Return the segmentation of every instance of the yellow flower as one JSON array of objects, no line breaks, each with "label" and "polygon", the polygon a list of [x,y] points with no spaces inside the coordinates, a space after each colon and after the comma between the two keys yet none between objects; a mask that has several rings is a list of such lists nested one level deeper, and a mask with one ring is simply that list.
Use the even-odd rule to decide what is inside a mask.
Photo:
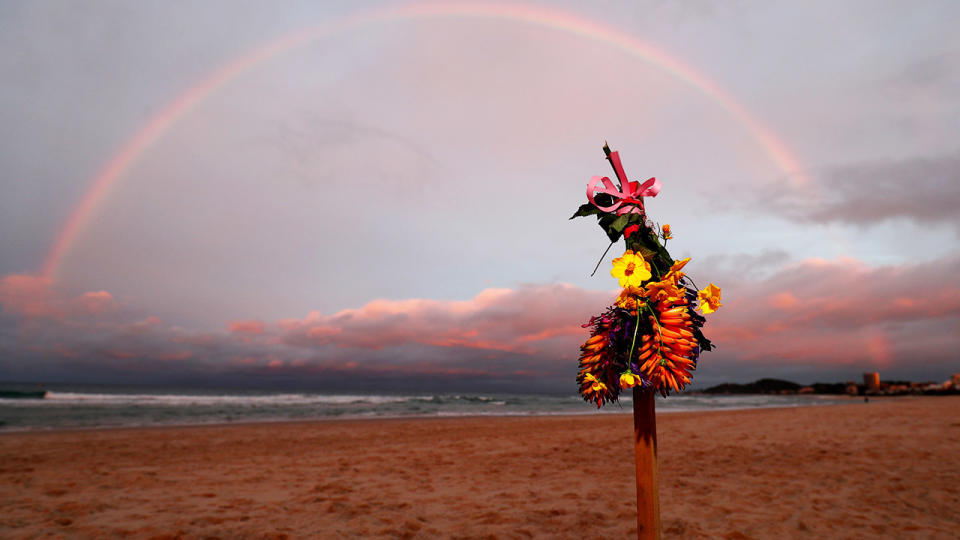
[{"label": "yellow flower", "polygon": [[613,268],[610,273],[613,277],[618,279],[621,287],[635,286],[640,286],[643,282],[651,277],[650,265],[642,256],[636,255],[632,250],[628,250],[619,258],[612,260]]},{"label": "yellow flower", "polygon": [[688,258],[676,261],[675,261],[670,270],[667,274],[662,281],[671,281],[675,284],[678,284],[680,280],[684,275],[684,273],[680,271],[690,260],[689,256]]},{"label": "yellow flower", "polygon": [[698,299],[700,303],[699,307],[704,314],[708,314],[714,312],[721,306],[721,289],[713,284],[712,283],[698,293]]},{"label": "yellow flower", "polygon": [[663,281],[647,283],[646,289],[648,298],[654,301],[665,301],[673,299],[677,299],[681,297],[682,293],[673,281],[665,278]]},{"label": "yellow flower", "polygon": [[669,224],[665,224],[662,226],[663,236],[665,240],[668,240],[673,239],[673,237],[671,233],[671,228]]},{"label": "yellow flower", "polygon": [[590,373],[586,373],[584,376],[585,380],[592,383],[591,388],[592,392],[602,392],[606,391],[606,385],[598,380],[594,375]]},{"label": "yellow flower", "polygon": [[615,302],[616,305],[631,312],[631,314],[635,314],[638,307],[638,299],[646,296],[646,291],[644,288],[628,286],[620,293]]},{"label": "yellow flower", "polygon": [[621,388],[625,389],[634,387],[641,384],[642,380],[638,375],[628,371],[623,373],[622,373],[619,380]]},{"label": "yellow flower", "polygon": [[670,270],[671,273],[680,271],[690,260],[690,257],[684,259],[675,261]]}]

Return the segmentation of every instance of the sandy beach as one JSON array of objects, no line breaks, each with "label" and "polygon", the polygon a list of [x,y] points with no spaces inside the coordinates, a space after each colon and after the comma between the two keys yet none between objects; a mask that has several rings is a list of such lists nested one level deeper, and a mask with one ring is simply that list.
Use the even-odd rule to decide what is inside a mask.
[{"label": "sandy beach", "polygon": [[[381,420],[0,434],[0,538],[303,538],[312,537],[627,538],[636,533],[630,415],[614,416]],[[960,398],[883,398],[841,406],[666,414],[658,417],[663,535],[669,538],[957,538],[960,532]]]}]

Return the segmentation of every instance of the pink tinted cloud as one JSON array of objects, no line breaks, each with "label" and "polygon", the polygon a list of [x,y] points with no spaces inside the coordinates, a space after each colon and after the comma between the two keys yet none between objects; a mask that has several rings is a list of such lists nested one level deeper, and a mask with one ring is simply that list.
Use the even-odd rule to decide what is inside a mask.
[{"label": "pink tinted cloud", "polygon": [[195,357],[195,351],[177,344],[178,339],[195,339],[198,334],[189,333],[185,336],[183,330],[166,324],[155,316],[134,317],[107,291],[90,291],[74,296],[63,293],[49,279],[30,275],[8,275],[0,279],[0,311],[15,317],[4,322],[13,325],[8,334],[11,340],[0,345],[41,357],[67,359],[81,363],[89,363],[116,366],[135,366],[139,369],[150,369],[143,361],[186,362]]},{"label": "pink tinted cloud", "polygon": [[115,310],[118,306],[112,295],[105,291],[87,292],[73,298],[69,298],[57,292],[49,278],[31,275],[8,275],[0,279],[0,305],[4,312],[11,313],[28,319],[43,318],[58,318],[104,314]]},{"label": "pink tinted cloud", "polygon": [[[708,318],[707,335],[727,348],[735,347],[734,355],[756,362],[784,361],[793,363],[834,364],[858,363],[880,367],[909,364],[917,359],[910,346],[929,340],[960,345],[960,339],[943,330],[960,322],[960,286],[954,278],[960,274],[960,259],[953,257],[925,263],[894,266],[872,267],[853,259],[824,260],[810,259],[786,267],[763,280],[738,280],[734,274],[722,279],[730,280],[724,289],[725,307]],[[925,321],[924,329],[904,330]]]},{"label": "pink tinted cloud", "polygon": [[94,314],[101,314],[117,308],[117,304],[113,297],[109,292],[103,291],[97,291],[95,292],[88,292],[76,298],[72,301],[72,305],[85,313]]},{"label": "pink tinted cloud", "polygon": [[[359,378],[369,376],[398,377],[561,377],[575,369],[578,345],[588,333],[580,324],[609,305],[616,291],[589,291],[565,284],[530,285],[514,289],[489,289],[462,301],[421,299],[377,300],[329,315],[314,311],[301,318],[276,321],[233,321],[223,332],[200,332],[173,326],[153,316],[128,317],[110,293],[97,291],[70,298],[57,294],[47,281],[27,276],[8,276],[0,281],[0,306],[4,312],[31,321],[31,331],[6,332],[18,341],[3,343],[7,349],[64,362],[91,362],[114,369],[148,373],[152,369],[169,371],[172,362],[179,372],[273,374]],[[695,277],[723,286],[724,307],[709,316],[705,332],[720,348],[703,359],[718,366],[740,363],[768,366],[879,368],[910,367],[921,362],[960,371],[952,352],[960,345],[960,287],[954,281],[960,273],[960,258],[956,257],[909,265],[871,267],[852,259],[825,260],[812,259],[785,266],[762,279],[717,265]]]},{"label": "pink tinted cloud", "polygon": [[233,321],[228,325],[229,332],[238,334],[261,335],[265,333],[265,325],[262,321],[256,320],[249,320],[245,321]]},{"label": "pink tinted cloud", "polygon": [[601,310],[616,296],[610,293],[589,292],[569,285],[557,284],[524,287],[517,289],[488,289],[465,301],[447,301],[422,299],[394,300],[374,300],[359,308],[344,310],[331,315],[313,312],[301,319],[285,319],[278,322],[284,344],[304,346],[320,346],[324,345],[375,350],[409,344],[417,344],[444,347],[459,347],[527,353],[539,351],[544,341],[562,337],[568,344],[575,335],[584,333],[579,324],[587,320],[593,312]]},{"label": "pink tinted cloud", "polygon": [[[856,259],[842,258],[834,260],[811,259],[788,265],[764,279],[729,273],[703,277],[723,285],[725,306],[709,317],[705,332],[723,351],[719,358],[760,363],[768,362],[801,365],[870,365],[881,367],[910,364],[914,359],[905,343],[952,338],[936,333],[946,324],[956,326],[960,315],[960,290],[951,277],[960,273],[959,259],[950,258],[914,265],[871,267]],[[512,290],[488,290],[467,301],[445,301],[418,299],[398,301],[378,300],[361,307],[327,315],[315,311],[303,318],[279,321],[281,343],[301,347],[336,346],[346,348],[378,350],[412,344],[480,349],[571,359],[586,332],[579,325],[592,314],[601,311],[614,298],[612,293],[589,292],[569,285],[541,285]],[[900,336],[903,326],[921,321],[933,321],[929,329]]]},{"label": "pink tinted cloud", "polygon": [[5,312],[29,318],[40,317],[57,317],[63,315],[59,300],[53,293],[50,279],[44,277],[28,275],[6,275],[0,282],[0,304]]}]

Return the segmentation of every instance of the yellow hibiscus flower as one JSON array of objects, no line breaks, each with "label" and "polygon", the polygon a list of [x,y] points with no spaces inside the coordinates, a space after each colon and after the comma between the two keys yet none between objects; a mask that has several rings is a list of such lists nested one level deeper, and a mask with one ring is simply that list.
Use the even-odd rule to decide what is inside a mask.
[{"label": "yellow hibiscus flower", "polygon": [[631,286],[638,287],[645,281],[651,278],[650,265],[643,257],[636,254],[631,250],[627,250],[621,257],[612,260],[613,268],[610,273],[613,277],[618,279],[621,287],[627,287]]},{"label": "yellow hibiscus flower", "polygon": [[702,290],[698,292],[699,307],[704,314],[708,314],[714,312],[721,306],[721,289],[713,284],[712,283]]}]

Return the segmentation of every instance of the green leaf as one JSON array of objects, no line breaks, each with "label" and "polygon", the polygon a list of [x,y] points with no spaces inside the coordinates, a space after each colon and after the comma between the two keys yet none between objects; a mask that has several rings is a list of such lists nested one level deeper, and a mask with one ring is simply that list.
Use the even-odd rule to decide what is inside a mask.
[{"label": "green leaf", "polygon": [[617,217],[608,227],[608,232],[612,230],[622,234],[623,230],[626,228],[629,223],[630,219],[630,214],[624,214]]},{"label": "green leaf", "polygon": [[612,227],[613,223],[620,217],[614,214],[604,213],[599,219],[598,223],[606,233],[611,242],[617,242],[622,235],[622,228],[618,230]]},{"label": "green leaf", "polygon": [[637,250],[634,250],[649,261],[653,259],[656,254],[656,252],[640,245]]},{"label": "green leaf", "polygon": [[606,212],[597,207],[600,206],[608,207],[615,203],[612,196],[604,193],[595,194],[594,200],[597,204],[588,203],[582,204],[570,219],[592,215],[600,216],[606,214]]},{"label": "green leaf", "polygon": [[587,203],[582,205],[581,205],[575,213],[569,219],[573,219],[577,217],[585,217],[587,216],[600,214],[603,212],[593,204]]}]

